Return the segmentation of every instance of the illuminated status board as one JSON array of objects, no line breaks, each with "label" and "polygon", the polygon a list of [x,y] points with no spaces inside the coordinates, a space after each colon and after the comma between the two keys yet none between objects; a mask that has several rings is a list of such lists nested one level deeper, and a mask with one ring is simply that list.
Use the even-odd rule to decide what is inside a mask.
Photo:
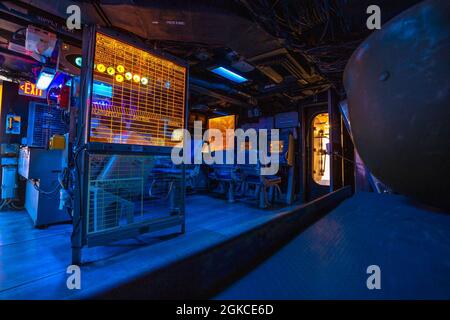
[{"label": "illuminated status board", "polygon": [[[234,132],[236,120],[236,116],[234,115],[229,115],[227,116],[218,117],[214,118],[210,118],[208,121],[208,129],[216,129],[220,130],[224,138],[223,137],[222,144],[222,148],[213,145],[211,151],[215,151],[226,150],[231,146],[227,146],[226,142],[229,137],[227,136],[229,135],[234,136]],[[233,131],[226,131],[230,129]],[[233,137],[230,138],[233,139]]]},{"label": "illuminated status board", "polygon": [[186,80],[186,68],[177,64],[100,33],[97,33],[94,66],[94,75],[93,94],[91,108],[91,118],[90,141],[97,142],[154,146],[174,146],[177,141],[171,141],[171,135],[174,129],[184,128],[184,119]]}]

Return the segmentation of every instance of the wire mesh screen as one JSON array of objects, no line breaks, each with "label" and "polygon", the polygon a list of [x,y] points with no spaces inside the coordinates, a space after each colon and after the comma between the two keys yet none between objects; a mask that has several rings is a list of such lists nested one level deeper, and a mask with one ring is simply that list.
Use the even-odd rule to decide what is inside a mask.
[{"label": "wire mesh screen", "polygon": [[63,121],[63,111],[53,106],[42,103],[30,102],[29,107],[28,125],[27,134],[27,145],[38,147],[47,147],[51,137],[56,134],[64,134],[68,132],[68,128]]},{"label": "wire mesh screen", "polygon": [[144,221],[168,217],[181,214],[183,205],[182,172],[181,168],[173,165],[169,155],[120,155],[90,154],[89,159],[89,183],[87,225],[87,234],[109,230]]},{"label": "wire mesh screen", "polygon": [[160,146],[173,146],[176,142],[171,142],[171,135],[174,129],[183,128],[184,122],[186,68],[115,39],[97,32],[96,43],[94,73],[93,96],[91,108],[91,119],[90,142],[96,142]]}]

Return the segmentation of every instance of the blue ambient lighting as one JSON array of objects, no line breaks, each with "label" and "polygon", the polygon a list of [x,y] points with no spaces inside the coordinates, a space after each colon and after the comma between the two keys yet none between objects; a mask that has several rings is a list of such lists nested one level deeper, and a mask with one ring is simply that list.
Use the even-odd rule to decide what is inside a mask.
[{"label": "blue ambient lighting", "polygon": [[94,82],[93,87],[93,92],[96,96],[97,95],[105,97],[112,98],[113,93],[112,90],[112,86],[109,85],[101,82]]},{"label": "blue ambient lighting", "polygon": [[47,90],[50,85],[55,77],[56,73],[55,70],[48,68],[43,68],[37,79],[36,83],[36,87],[41,90]]},{"label": "blue ambient lighting", "polygon": [[107,100],[93,100],[92,105],[98,108],[99,109],[109,109],[111,106],[111,102]]},{"label": "blue ambient lighting", "polygon": [[214,73],[225,78],[237,83],[242,83],[247,81],[249,80],[245,78],[223,67],[217,67],[213,69],[210,70]]}]

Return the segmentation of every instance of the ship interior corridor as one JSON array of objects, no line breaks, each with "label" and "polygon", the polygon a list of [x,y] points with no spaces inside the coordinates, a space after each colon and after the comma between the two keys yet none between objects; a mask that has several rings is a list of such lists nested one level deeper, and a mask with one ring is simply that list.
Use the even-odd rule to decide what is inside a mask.
[{"label": "ship interior corridor", "polygon": [[[424,299],[450,299],[450,119],[448,74],[450,50],[450,3],[445,0],[378,0],[383,10],[380,29],[367,27],[367,0],[352,4],[344,0],[122,1],[19,1],[0,1],[0,299]],[[66,9],[75,2],[82,15],[79,27],[69,28]],[[71,288],[67,279],[72,269],[82,272],[82,288]],[[367,282],[371,272],[382,273],[381,287]]]}]

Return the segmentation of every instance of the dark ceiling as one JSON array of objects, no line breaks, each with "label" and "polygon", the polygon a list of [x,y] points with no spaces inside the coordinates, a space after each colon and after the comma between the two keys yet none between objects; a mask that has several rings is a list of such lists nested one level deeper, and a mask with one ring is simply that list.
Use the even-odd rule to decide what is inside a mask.
[{"label": "dark ceiling", "polygon": [[[145,1],[139,0],[73,1],[27,0],[25,1],[5,1],[0,8],[0,34],[2,38],[4,56],[8,56],[5,45],[25,23],[27,19],[34,18],[33,24],[56,31],[69,43],[79,44],[80,34],[63,31],[67,6],[76,3],[81,7],[83,23],[94,23],[116,29],[139,38],[153,48],[166,51],[189,61],[191,77],[191,107],[208,112],[220,109],[237,109],[257,107],[278,111],[291,108],[304,98],[312,96],[333,86],[342,94],[342,73],[350,55],[369,32],[365,27],[367,18],[366,9],[369,4],[377,4],[383,8],[382,15],[383,22],[419,1],[314,0],[245,0],[225,1],[203,0],[192,1],[186,0]],[[217,65],[225,66],[251,80],[238,86],[211,73],[209,69]]]}]

